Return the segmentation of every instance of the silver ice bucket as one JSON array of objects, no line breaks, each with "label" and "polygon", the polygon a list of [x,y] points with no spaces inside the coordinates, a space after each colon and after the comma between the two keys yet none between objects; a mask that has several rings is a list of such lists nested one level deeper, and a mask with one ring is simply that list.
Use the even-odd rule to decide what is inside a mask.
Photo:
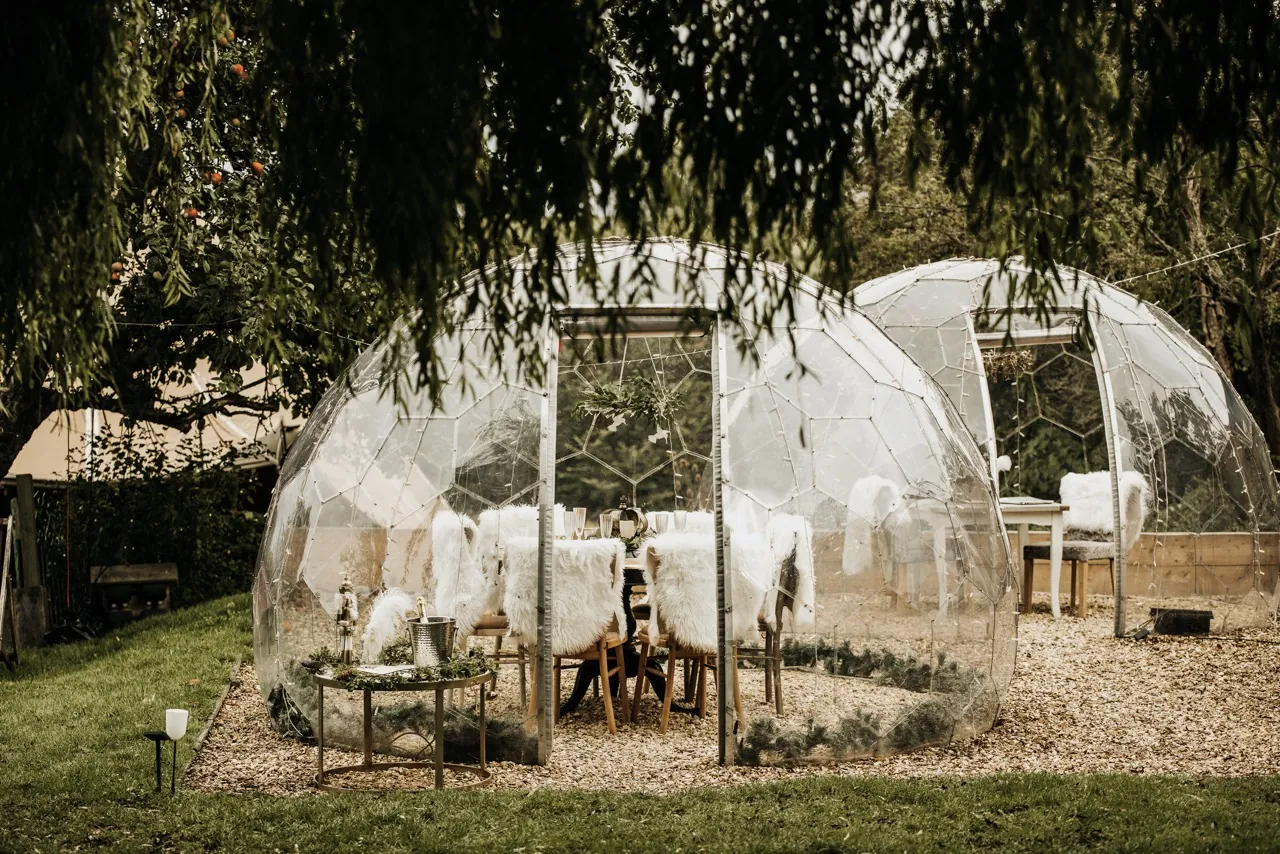
[{"label": "silver ice bucket", "polygon": [[414,665],[418,667],[438,667],[449,660],[453,645],[456,623],[455,618],[440,616],[429,616],[408,621]]}]

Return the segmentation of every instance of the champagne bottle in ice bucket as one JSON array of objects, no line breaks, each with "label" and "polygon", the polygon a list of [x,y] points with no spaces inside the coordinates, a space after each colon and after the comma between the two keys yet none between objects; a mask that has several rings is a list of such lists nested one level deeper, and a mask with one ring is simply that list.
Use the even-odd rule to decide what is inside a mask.
[{"label": "champagne bottle in ice bucket", "polygon": [[418,667],[438,667],[448,661],[451,655],[456,623],[455,619],[451,617],[428,615],[424,597],[417,597],[418,616],[408,621],[411,647],[413,651],[414,665]]}]

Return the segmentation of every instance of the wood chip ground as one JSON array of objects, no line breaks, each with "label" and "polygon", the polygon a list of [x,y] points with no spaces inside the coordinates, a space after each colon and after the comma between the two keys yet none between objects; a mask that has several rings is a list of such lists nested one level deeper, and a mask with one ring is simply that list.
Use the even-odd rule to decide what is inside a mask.
[{"label": "wood chip ground", "polygon": [[[664,793],[695,787],[722,786],[815,774],[909,777],[941,775],[985,775],[1008,772],[1176,774],[1234,776],[1280,773],[1280,630],[1274,627],[1200,637],[1151,636],[1140,641],[1114,639],[1110,610],[1103,605],[1086,620],[1035,613],[1021,617],[1015,675],[995,728],[973,740],[888,758],[821,767],[779,768],[723,768],[716,765],[715,721],[674,714],[668,735],[657,734],[655,702],[650,694],[637,724],[623,726],[615,737],[604,728],[600,700],[591,698],[557,727],[552,762],[545,768],[494,762],[494,787],[625,790]],[[251,666],[245,666],[187,775],[186,785],[199,790],[300,795],[313,792],[316,748],[280,737],[272,728]],[[326,750],[326,765],[358,764],[357,754]]]}]

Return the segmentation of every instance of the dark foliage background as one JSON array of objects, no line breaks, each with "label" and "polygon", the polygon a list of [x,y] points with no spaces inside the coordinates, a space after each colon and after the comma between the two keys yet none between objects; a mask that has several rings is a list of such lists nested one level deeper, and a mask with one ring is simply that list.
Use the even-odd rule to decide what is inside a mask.
[{"label": "dark foliage background", "polygon": [[191,442],[167,453],[141,429],[111,437],[97,446],[97,459],[85,467],[65,487],[36,490],[42,571],[49,594],[55,623],[80,619],[92,626],[99,621],[91,589],[92,567],[134,563],[176,563],[180,577],[172,593],[175,608],[250,589],[264,524],[260,475],[236,465],[233,452],[206,450]]}]

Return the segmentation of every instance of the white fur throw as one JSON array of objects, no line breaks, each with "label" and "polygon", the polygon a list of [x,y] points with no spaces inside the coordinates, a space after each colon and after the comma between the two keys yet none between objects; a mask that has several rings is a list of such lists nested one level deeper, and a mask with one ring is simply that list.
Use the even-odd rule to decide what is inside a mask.
[{"label": "white fur throw", "polygon": [[883,538],[874,536],[879,531],[892,529],[901,513],[902,497],[901,490],[894,482],[877,475],[869,475],[855,481],[849,495],[842,566],[845,575],[855,575],[874,568],[878,559],[883,558]]},{"label": "white fur throw", "polygon": [[[569,656],[589,648],[614,625],[625,628],[625,614],[622,603],[625,551],[620,539],[558,541],[554,543],[552,630],[552,655]],[[506,541],[506,586],[504,609],[510,624],[510,633],[531,645],[537,641],[537,584],[539,541],[537,537],[513,537]]]},{"label": "white fur throw", "polygon": [[[1109,539],[1114,531],[1111,477],[1109,470],[1085,473],[1069,473],[1062,478],[1060,484],[1060,500],[1070,508],[1063,513],[1063,526],[1070,532],[1067,539]],[[1149,488],[1144,477],[1137,471],[1126,471],[1120,475],[1121,521],[1125,551],[1132,548],[1141,534],[1147,512]]]},{"label": "white fur throw", "polygon": [[446,509],[435,516],[432,526],[432,575],[436,581],[434,604],[435,615],[455,617],[457,638],[462,639],[470,635],[486,604],[487,583],[477,558],[475,543],[478,533],[477,526],[469,517]]},{"label": "white fur throw", "polygon": [[416,609],[416,603],[409,594],[399,588],[391,588],[384,591],[375,599],[370,608],[369,622],[361,638],[361,660],[367,663],[375,663],[385,645],[397,635],[406,632],[404,618],[407,613]]},{"label": "white fur throw", "polygon": [[815,571],[812,546],[812,529],[808,521],[802,517],[789,514],[776,514],[770,521],[770,543],[773,560],[773,581],[763,604],[764,616],[770,628],[776,629],[776,605],[784,562],[794,553],[797,576],[795,590],[789,591],[793,596],[792,619],[793,628],[812,628],[815,624]]},{"label": "white fur throw", "polygon": [[[714,538],[704,533],[673,532],[654,536],[646,544],[658,563],[657,578],[645,561],[646,585],[650,587],[651,620],[659,623],[660,628],[673,634],[681,646],[709,653],[716,652],[717,630],[716,603],[716,574]],[[735,639],[746,642],[758,641],[757,619],[773,579],[770,550],[763,534],[735,530],[731,535],[730,564],[733,570],[732,589]]]},{"label": "white fur throw", "polygon": [[649,561],[645,561],[645,581],[648,588],[652,622],[658,623],[660,630],[670,632],[676,645],[712,654],[717,649],[716,570],[714,539],[705,533],[671,532],[657,535],[648,541],[647,546],[657,566],[655,572]]},{"label": "white fur throw", "polygon": [[[483,511],[480,515],[475,547],[478,560],[486,582],[486,593],[480,613],[497,613],[503,608],[505,578],[501,570],[501,564],[510,538],[525,537],[536,539],[539,535],[539,507],[531,505],[511,505]],[[552,514],[556,534],[563,533],[563,505],[556,504]]]}]

